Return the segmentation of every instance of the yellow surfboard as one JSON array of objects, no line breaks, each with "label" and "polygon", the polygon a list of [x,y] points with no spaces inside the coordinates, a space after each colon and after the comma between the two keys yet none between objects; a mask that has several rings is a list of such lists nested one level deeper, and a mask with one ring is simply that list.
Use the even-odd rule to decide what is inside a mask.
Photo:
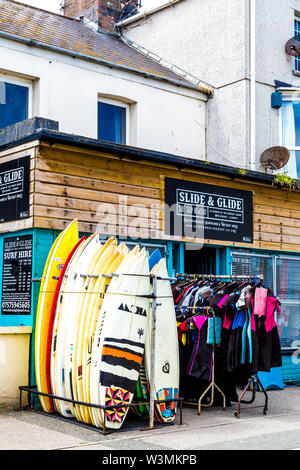
[{"label": "yellow surfboard", "polygon": [[[59,276],[61,267],[66,260],[70,252],[79,240],[78,235],[78,222],[76,218],[56,239],[51,249],[46,262],[42,278],[38,302],[35,330],[35,363],[37,387],[39,392],[47,393],[46,360],[47,345],[49,330],[49,316],[50,314],[57,281],[52,277]],[[39,396],[42,407],[44,411],[50,413],[53,407],[48,397]]]}]

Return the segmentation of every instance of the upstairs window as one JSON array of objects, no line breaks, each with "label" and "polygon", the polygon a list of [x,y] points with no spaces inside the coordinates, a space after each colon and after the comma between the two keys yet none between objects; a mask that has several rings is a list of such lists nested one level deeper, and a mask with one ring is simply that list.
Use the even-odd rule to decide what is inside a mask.
[{"label": "upstairs window", "polygon": [[124,103],[116,101],[104,99],[100,98],[102,99],[98,102],[98,139],[121,144],[126,144],[127,142],[128,121],[129,111],[129,106]]},{"label": "upstairs window", "polygon": [[[294,21],[294,36],[299,36],[300,38],[300,18],[296,17]],[[295,57],[295,70],[299,72],[300,72],[300,57]]]},{"label": "upstairs window", "polygon": [[298,94],[292,95],[284,97],[283,105],[281,109],[282,131],[282,145],[286,147],[290,150],[290,157],[287,164],[282,171],[286,172],[291,178],[300,179],[300,97]]},{"label": "upstairs window", "polygon": [[29,115],[30,86],[22,83],[18,83],[13,81],[8,80],[5,78],[0,77],[0,128],[3,128],[21,121],[28,119]]}]

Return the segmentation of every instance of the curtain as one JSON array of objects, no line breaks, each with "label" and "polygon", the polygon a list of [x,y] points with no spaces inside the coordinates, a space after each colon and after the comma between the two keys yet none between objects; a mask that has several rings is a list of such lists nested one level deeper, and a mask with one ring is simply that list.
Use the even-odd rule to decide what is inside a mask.
[{"label": "curtain", "polygon": [[[283,135],[283,145],[288,148],[295,147],[296,145],[295,120],[294,114],[293,103],[291,102],[284,102],[282,108],[282,113]],[[287,172],[288,176],[293,178],[297,178],[297,174],[296,153],[295,151],[290,151],[290,157],[288,163],[284,166],[283,171]]]}]

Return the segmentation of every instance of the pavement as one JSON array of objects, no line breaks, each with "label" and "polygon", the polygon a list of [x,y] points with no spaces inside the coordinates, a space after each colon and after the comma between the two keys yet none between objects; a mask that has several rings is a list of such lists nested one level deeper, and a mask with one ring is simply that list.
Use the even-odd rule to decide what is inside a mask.
[{"label": "pavement", "polygon": [[[170,451],[235,450],[300,450],[300,386],[295,386],[276,391],[268,391],[269,402],[267,415],[263,415],[264,394],[257,392],[255,402],[251,405],[242,404],[239,419],[233,415],[238,404],[234,403],[224,411],[221,406],[215,405],[211,407],[203,408],[199,417],[196,406],[183,406],[183,424],[180,426],[178,414],[174,425],[161,426],[151,430],[144,430],[149,425],[147,420],[128,416],[125,430],[104,435],[95,428],[79,426],[75,421],[64,421],[53,416],[40,413],[29,408],[19,411],[0,407],[0,450],[59,450],[86,451],[90,450],[99,451],[154,451]],[[248,392],[247,399],[251,398],[252,392]]]}]

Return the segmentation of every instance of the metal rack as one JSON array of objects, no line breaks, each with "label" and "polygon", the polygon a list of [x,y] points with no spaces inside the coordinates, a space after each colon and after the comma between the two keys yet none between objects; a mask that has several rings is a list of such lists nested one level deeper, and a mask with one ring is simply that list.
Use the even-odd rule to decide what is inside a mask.
[{"label": "metal rack", "polygon": [[[265,404],[256,407],[263,407],[263,413],[266,414],[268,407],[268,396],[256,373],[248,379],[248,383],[238,398],[238,404],[237,409],[234,413],[234,416],[238,418],[241,412],[241,403],[251,404],[255,401],[256,395],[256,391],[258,384],[265,397]],[[209,407],[213,405],[214,399],[214,393],[215,387],[223,397],[223,410],[226,410],[226,399],[225,395],[215,382],[215,372],[214,368],[215,362],[215,346],[213,343],[212,348],[212,379],[209,385],[200,397],[197,404],[192,402],[183,402],[190,405],[198,406],[198,415],[201,415],[201,406]],[[196,274],[176,274],[176,279],[182,278],[210,280],[243,280],[254,281],[256,280],[263,281],[264,277],[263,275],[218,275]],[[211,401],[207,404],[202,404],[203,399],[211,388]],[[249,400],[243,400],[243,397],[250,387],[252,387],[252,398]],[[193,309],[196,307],[184,307],[187,308]]]},{"label": "metal rack", "polygon": [[[23,391],[40,396],[44,396],[52,399],[56,399],[74,404],[100,409],[106,411],[106,410],[115,409],[117,405],[100,405],[78,401],[71,399],[41,392],[37,390],[37,386],[33,385],[19,387],[20,393],[19,405],[19,409],[21,412],[23,408],[22,403],[22,393]],[[50,414],[43,411],[38,412],[44,415],[54,417],[72,424],[74,424],[90,429],[92,429],[104,435],[115,431],[107,431],[106,420],[106,415],[104,412],[104,423],[103,428],[97,428],[91,425],[80,422],[74,418],[65,418],[61,415],[57,414]],[[153,408],[157,405],[162,403],[173,402],[180,402],[180,425],[184,424],[183,423],[182,418],[182,406],[183,398],[179,397],[176,399],[154,400],[153,403]],[[120,405],[117,407],[124,408],[133,408],[142,405],[151,405],[150,401],[145,401],[147,402],[142,402]],[[33,401],[31,397],[30,403],[30,407],[34,410]],[[155,428],[153,423],[152,427],[145,428],[145,430],[151,429]],[[164,426],[168,426],[167,422]]]},{"label": "metal rack", "polygon": [[[111,278],[121,276],[130,276],[149,277],[152,288],[152,294],[140,297],[152,299],[152,313],[151,346],[151,370],[149,384],[149,401],[144,401],[136,403],[117,405],[110,405],[110,406],[87,403],[53,395],[37,391],[37,386],[33,385],[19,387],[20,393],[20,410],[22,410],[22,392],[25,391],[29,393],[41,396],[45,396],[50,398],[64,401],[79,405],[106,410],[115,409],[116,407],[125,408],[131,408],[143,405],[149,405],[149,426],[143,430],[154,429],[155,413],[155,406],[164,403],[174,402],[180,405],[180,425],[182,425],[182,406],[183,399],[182,397],[160,400],[155,400],[154,387],[155,361],[156,324],[157,306],[157,281],[162,280],[175,281],[176,278],[156,276],[152,274],[142,275],[131,273],[124,273],[120,274],[116,273],[108,274],[91,274],[85,273],[80,275],[81,277],[90,278],[97,278],[101,276],[105,278]],[[103,429],[97,427],[96,430],[101,433],[107,434],[106,415],[104,411],[104,422]],[[65,418],[60,415],[54,414],[50,415],[70,422],[70,418]],[[73,423],[90,428],[92,427],[78,421],[71,421]],[[41,282],[42,278],[36,278],[31,280],[34,282]],[[160,425],[168,426],[168,423],[160,423]],[[58,279],[58,276],[53,276],[53,279]],[[44,412],[40,412],[48,416],[49,414]],[[31,401],[31,407],[33,408],[32,399]]]}]

